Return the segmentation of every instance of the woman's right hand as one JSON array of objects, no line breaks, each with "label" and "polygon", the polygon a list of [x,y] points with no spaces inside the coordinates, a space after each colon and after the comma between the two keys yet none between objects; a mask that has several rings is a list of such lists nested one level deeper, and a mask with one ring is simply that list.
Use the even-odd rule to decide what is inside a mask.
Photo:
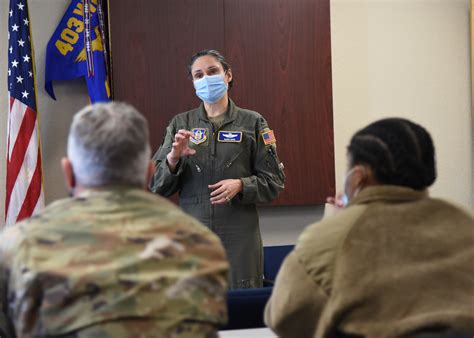
[{"label": "woman's right hand", "polygon": [[339,193],[334,197],[327,197],[324,211],[323,218],[325,218],[333,215],[338,213],[339,212],[344,208],[344,204],[342,200],[343,193]]},{"label": "woman's right hand", "polygon": [[341,192],[334,197],[327,197],[326,199],[326,203],[334,205],[335,207],[340,209],[344,208],[343,198],[343,193]]},{"label": "woman's right hand", "polygon": [[180,159],[183,156],[193,155],[197,152],[195,150],[190,148],[188,144],[189,139],[192,135],[192,132],[182,129],[181,129],[174,135],[174,141],[172,144],[172,150],[168,153],[167,157],[167,161],[170,168],[173,172]]}]

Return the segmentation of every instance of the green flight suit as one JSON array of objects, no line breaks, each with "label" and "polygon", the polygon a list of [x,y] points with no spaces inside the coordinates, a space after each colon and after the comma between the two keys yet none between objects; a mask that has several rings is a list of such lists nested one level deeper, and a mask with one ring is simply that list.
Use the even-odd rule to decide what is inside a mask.
[{"label": "green flight suit", "polygon": [[[183,210],[205,224],[219,236],[226,250],[231,266],[231,288],[248,288],[261,287],[263,270],[262,244],[256,203],[271,202],[283,190],[285,177],[283,167],[276,154],[276,146],[266,121],[261,115],[253,111],[242,109],[229,100],[229,107],[224,121],[219,129],[215,130],[214,125],[209,120],[202,103],[198,108],[179,114],[173,118],[167,130],[163,143],[153,158],[156,168],[150,187],[153,192],[166,196],[179,192],[179,202]],[[196,150],[196,154],[181,158],[175,174],[171,174],[165,157],[171,151],[175,133],[180,129],[185,129],[194,132],[194,142],[189,142],[190,146]],[[209,184],[213,184],[225,179],[238,179],[242,180],[243,190],[228,203],[223,205],[211,205]],[[271,137],[265,144],[263,134]]]}]

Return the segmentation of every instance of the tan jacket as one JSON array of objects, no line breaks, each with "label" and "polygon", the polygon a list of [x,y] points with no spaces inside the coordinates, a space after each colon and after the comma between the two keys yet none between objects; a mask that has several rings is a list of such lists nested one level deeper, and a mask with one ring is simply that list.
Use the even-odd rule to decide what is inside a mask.
[{"label": "tan jacket", "polygon": [[277,277],[276,284],[265,311],[265,322],[281,337],[335,337],[343,335],[357,335],[367,337],[402,337],[421,332],[451,334],[472,334],[474,330],[474,220],[473,215],[441,200],[429,198],[427,193],[394,186],[378,186],[364,189],[351,203],[349,207],[336,215],[309,226],[300,237],[294,251],[287,257]]}]

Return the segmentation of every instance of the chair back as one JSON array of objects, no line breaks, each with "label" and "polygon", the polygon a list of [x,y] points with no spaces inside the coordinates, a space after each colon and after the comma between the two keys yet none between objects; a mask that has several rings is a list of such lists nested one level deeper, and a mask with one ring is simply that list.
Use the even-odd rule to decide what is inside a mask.
[{"label": "chair back", "polygon": [[263,315],[265,306],[271,294],[273,287],[264,287],[262,288],[258,288],[234,290],[229,290],[227,294],[228,316],[229,319],[227,325],[220,330],[232,330],[265,327],[263,320]]},{"label": "chair back", "polygon": [[274,281],[282,263],[285,258],[293,249],[295,245],[283,245],[279,246],[270,246],[264,247],[264,280]]},{"label": "chair back", "polygon": [[[282,263],[287,254],[293,249],[294,245],[285,245],[279,246],[264,247],[264,288],[241,289],[235,290],[229,290],[227,294],[228,316],[229,320],[227,325],[220,330],[229,330],[265,327],[263,320],[263,315],[265,306],[271,294],[273,287],[273,282]],[[271,283],[265,283],[267,279]],[[265,285],[271,285],[266,287]]]}]

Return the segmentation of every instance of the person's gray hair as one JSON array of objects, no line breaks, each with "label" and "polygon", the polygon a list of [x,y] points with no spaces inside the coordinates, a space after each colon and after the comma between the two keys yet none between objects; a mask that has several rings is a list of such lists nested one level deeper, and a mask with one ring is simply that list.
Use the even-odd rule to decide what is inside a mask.
[{"label": "person's gray hair", "polygon": [[147,172],[151,151],[148,141],[149,137],[148,124],[145,118],[133,107],[125,103],[113,102],[111,103],[99,103],[85,107],[75,115],[69,132],[67,152],[72,165],[77,183],[85,187],[98,187],[110,185],[121,185],[146,186]]}]

